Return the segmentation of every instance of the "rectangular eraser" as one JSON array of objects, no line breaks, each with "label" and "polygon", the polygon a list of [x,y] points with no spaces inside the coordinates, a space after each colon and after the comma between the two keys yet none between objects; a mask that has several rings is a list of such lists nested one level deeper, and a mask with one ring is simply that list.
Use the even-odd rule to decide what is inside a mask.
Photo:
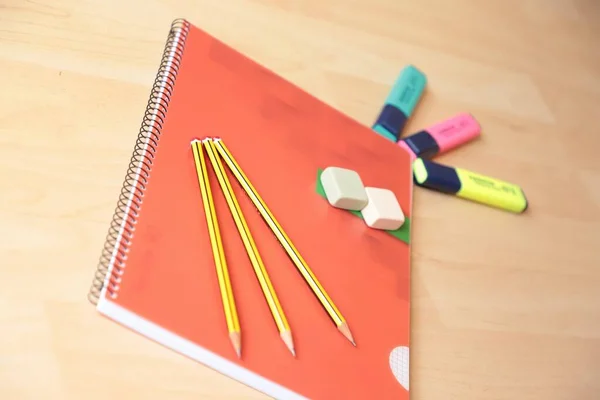
[{"label": "rectangular eraser", "polygon": [[321,183],[328,201],[332,206],[343,209],[350,210],[359,211],[367,205],[368,199],[366,191],[361,179],[358,173],[352,170],[338,167],[327,167],[322,173],[320,177]]},{"label": "rectangular eraser", "polygon": [[372,228],[386,230],[395,230],[400,228],[405,221],[405,217],[398,201],[394,193],[390,189],[367,187],[365,188],[368,198],[368,203],[361,211],[364,220],[367,225]]},{"label": "rectangular eraser", "polygon": [[403,147],[408,147],[418,157],[429,159],[436,155],[447,152],[478,137],[481,131],[480,126],[473,116],[467,113],[462,113],[455,116],[402,139],[399,143],[403,143]]}]

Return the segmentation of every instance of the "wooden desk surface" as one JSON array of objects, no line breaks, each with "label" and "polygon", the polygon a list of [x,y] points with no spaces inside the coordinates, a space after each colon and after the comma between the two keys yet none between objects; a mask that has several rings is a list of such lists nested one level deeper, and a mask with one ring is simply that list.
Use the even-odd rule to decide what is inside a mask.
[{"label": "wooden desk surface", "polygon": [[263,395],[128,331],[98,315],[86,298],[172,18],[185,17],[367,125],[373,121],[402,65],[413,62],[428,74],[429,88],[407,130],[415,130],[461,111],[471,111],[484,126],[481,140],[444,156],[442,161],[523,185],[531,203],[527,215],[517,216],[425,190],[416,190],[414,201],[411,388],[413,399],[548,400],[598,399],[600,391],[600,141],[600,4],[594,0],[512,1],[298,0],[225,0],[147,1],[3,0],[0,9],[0,265],[0,399],[104,399],[109,395],[132,399],[263,399]]}]

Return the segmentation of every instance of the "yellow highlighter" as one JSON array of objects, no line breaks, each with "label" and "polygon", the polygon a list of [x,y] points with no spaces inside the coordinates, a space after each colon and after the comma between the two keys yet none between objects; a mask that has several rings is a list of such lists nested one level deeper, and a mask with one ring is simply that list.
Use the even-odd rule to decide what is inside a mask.
[{"label": "yellow highlighter", "polygon": [[479,174],[459,168],[455,168],[419,158],[413,162],[414,181],[419,186],[458,196],[476,202],[515,213],[522,213],[528,208],[528,202],[522,189],[517,185]]}]

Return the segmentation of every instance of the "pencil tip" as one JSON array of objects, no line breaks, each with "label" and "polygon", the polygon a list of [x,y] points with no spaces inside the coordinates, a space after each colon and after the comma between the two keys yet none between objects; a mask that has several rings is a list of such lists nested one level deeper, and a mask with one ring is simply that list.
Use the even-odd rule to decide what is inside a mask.
[{"label": "pencil tip", "polygon": [[356,343],[349,328],[347,323],[345,322],[344,322],[338,326],[339,331],[356,347]]},{"label": "pencil tip", "polygon": [[289,331],[284,331],[280,333],[280,335],[286,346],[294,357],[296,357],[296,355],[294,347],[293,339],[291,331],[287,330]]},{"label": "pencil tip", "polygon": [[230,332],[229,336],[232,344],[236,353],[239,359],[240,357],[241,359],[241,336],[239,332]]}]

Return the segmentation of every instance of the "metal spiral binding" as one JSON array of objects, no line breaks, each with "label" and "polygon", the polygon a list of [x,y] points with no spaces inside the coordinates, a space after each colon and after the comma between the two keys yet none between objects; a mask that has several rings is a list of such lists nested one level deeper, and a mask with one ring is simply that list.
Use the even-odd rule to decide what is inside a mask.
[{"label": "metal spiral binding", "polygon": [[158,71],[151,91],[142,122],[118,201],[94,278],[88,296],[90,302],[96,305],[106,284],[106,294],[112,298],[116,298],[135,226],[152,166],[155,153],[157,152],[162,129],[183,55],[184,48],[189,28],[189,22],[183,19],[177,19],[172,22],[169,34],[166,42]]}]

